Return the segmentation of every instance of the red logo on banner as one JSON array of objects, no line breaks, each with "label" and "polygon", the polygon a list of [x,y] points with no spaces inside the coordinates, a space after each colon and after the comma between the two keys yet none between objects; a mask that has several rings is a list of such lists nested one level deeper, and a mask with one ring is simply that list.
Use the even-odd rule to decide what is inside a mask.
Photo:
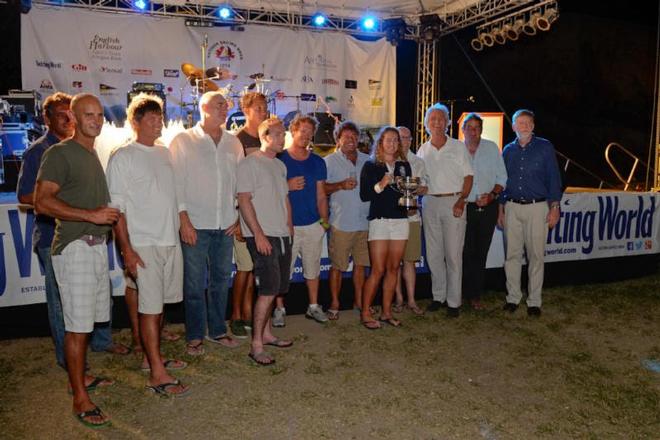
[{"label": "red logo on banner", "polygon": [[148,76],[152,75],[152,70],[148,69],[143,69],[139,68],[141,69],[131,69],[131,74],[136,75],[141,75]]},{"label": "red logo on banner", "polygon": [[72,70],[79,72],[82,72],[87,71],[87,66],[82,64],[75,64],[71,65]]}]

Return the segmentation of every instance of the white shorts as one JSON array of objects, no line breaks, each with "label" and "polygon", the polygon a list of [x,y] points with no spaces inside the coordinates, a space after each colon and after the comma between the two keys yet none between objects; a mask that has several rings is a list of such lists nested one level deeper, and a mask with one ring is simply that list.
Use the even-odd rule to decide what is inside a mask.
[{"label": "white shorts", "polygon": [[65,328],[66,332],[81,333],[89,333],[93,331],[95,322],[108,322],[110,318],[110,297],[111,293],[108,264],[107,245],[103,243],[91,246],[81,240],[75,240],[67,245],[59,255],[52,255],[52,263],[61,297]]},{"label": "white shorts", "polygon": [[409,223],[407,218],[401,219],[375,219],[369,221],[369,230],[368,239],[369,241],[378,240],[407,240],[409,235]]},{"label": "white shorts", "polygon": [[302,258],[303,274],[304,278],[312,280],[318,278],[320,274],[320,262],[323,246],[323,239],[325,234],[325,230],[321,224],[317,222],[312,224],[303,226],[294,226],[294,233],[292,249],[290,274],[293,275],[296,260],[299,254]]},{"label": "white shorts", "polygon": [[158,246],[134,247],[145,265],[144,269],[138,265],[138,273],[136,281],[138,289],[138,313],[155,315],[163,312],[163,303],[176,303],[183,300],[183,260],[181,246]]}]

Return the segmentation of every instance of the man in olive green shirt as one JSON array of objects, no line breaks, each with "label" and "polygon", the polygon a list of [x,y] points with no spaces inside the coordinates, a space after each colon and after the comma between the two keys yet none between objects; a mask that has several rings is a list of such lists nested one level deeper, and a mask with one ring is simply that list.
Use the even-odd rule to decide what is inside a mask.
[{"label": "man in olive green shirt", "polygon": [[89,336],[96,322],[105,322],[110,320],[110,287],[106,238],[112,224],[118,220],[120,214],[118,209],[107,207],[110,199],[104,173],[94,148],[94,140],[100,134],[103,124],[103,109],[98,99],[90,94],[75,95],[71,103],[71,110],[77,123],[73,137],[53,146],[44,154],[38,175],[35,193],[35,211],[56,218],[56,229],[52,247],[52,261],[61,296],[65,325],[65,355],[69,378],[73,393],[73,411],[79,421],[87,426],[96,427],[108,424],[110,420],[91,400],[84,383],[85,371],[85,359]]}]

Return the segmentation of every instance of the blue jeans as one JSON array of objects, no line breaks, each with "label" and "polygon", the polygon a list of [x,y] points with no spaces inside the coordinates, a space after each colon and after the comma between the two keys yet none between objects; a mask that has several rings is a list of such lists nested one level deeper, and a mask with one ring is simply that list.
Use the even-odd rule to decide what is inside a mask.
[{"label": "blue jeans", "polygon": [[[197,230],[197,242],[193,247],[182,242],[182,247],[184,262],[184,296],[186,337],[187,341],[200,340],[208,333],[209,337],[213,338],[226,334],[227,330],[225,321],[229,286],[231,279],[233,247],[233,237],[225,234],[225,230]],[[207,273],[209,273],[207,290]]]},{"label": "blue jeans", "polygon": [[[64,353],[64,340],[65,330],[61,300],[59,291],[51,261],[50,248],[43,248],[37,248],[37,252],[40,262],[44,268],[45,278],[45,286],[49,323],[52,337],[54,342],[57,364],[66,370],[66,365]],[[111,330],[111,322],[96,324],[94,330],[91,335],[90,346],[93,351],[103,351],[111,347],[112,343]]]}]

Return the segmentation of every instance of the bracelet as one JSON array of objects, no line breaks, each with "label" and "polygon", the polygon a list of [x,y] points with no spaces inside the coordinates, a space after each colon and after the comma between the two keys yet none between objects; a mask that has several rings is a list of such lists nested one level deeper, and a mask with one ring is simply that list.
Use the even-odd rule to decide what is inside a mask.
[{"label": "bracelet", "polygon": [[550,209],[560,209],[560,205],[559,202],[553,202],[552,204],[551,202]]},{"label": "bracelet", "polygon": [[319,222],[322,227],[327,230],[328,229],[330,228],[330,224],[323,219],[320,219]]},{"label": "bracelet", "polygon": [[380,194],[383,190],[384,189],[380,187],[379,183],[376,183],[374,186],[374,191],[378,194]]}]

